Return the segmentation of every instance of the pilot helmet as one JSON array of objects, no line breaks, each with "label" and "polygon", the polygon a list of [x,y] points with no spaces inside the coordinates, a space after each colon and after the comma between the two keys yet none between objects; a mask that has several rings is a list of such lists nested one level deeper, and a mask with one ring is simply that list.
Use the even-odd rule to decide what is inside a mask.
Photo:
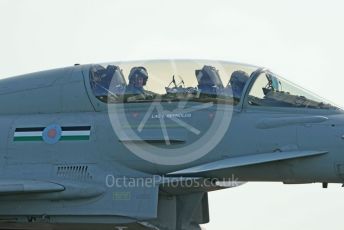
[{"label": "pilot helmet", "polygon": [[239,70],[238,71],[234,71],[231,76],[230,80],[230,84],[233,86],[234,85],[239,86],[243,88],[244,87],[246,83],[249,78],[249,76],[246,72]]},{"label": "pilot helmet", "polygon": [[143,84],[141,85],[146,85],[146,83],[148,78],[148,74],[146,68],[145,68],[141,66],[139,67],[133,67],[130,72],[129,77],[129,84],[132,85],[137,85],[139,78],[142,78],[143,80]]}]

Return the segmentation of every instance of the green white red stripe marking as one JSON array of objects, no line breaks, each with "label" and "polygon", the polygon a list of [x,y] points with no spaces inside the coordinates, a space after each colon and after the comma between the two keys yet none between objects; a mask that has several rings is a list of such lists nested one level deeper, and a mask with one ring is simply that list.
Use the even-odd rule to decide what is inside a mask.
[{"label": "green white red stripe marking", "polygon": [[[64,127],[61,127],[62,130],[61,135],[59,141],[74,141],[89,140],[90,136],[90,134],[91,126],[68,126]],[[43,141],[43,132],[45,128],[46,127],[29,127],[27,128],[16,128],[14,135],[14,139],[12,139],[16,142],[23,141]]]}]

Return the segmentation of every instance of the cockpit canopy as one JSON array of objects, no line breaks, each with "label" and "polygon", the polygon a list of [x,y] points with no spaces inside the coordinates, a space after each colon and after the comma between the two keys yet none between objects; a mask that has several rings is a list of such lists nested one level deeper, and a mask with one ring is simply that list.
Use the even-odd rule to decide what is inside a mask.
[{"label": "cockpit canopy", "polygon": [[[263,107],[291,107],[325,109],[338,109],[325,100],[307,91],[268,71],[263,71],[257,67],[253,66],[227,62],[215,61],[183,60],[167,60],[165,61],[148,61],[124,62],[100,65],[93,65],[90,70],[90,83],[94,96],[106,103],[138,103],[154,101],[158,100],[162,102],[181,101],[208,102],[236,105],[241,101],[246,101],[248,106]],[[243,100],[244,90],[249,90],[247,100]]]}]

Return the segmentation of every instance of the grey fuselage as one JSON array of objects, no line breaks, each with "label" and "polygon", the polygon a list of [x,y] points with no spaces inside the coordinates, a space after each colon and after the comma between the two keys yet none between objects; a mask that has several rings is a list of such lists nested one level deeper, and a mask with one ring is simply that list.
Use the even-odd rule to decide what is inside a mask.
[{"label": "grey fuselage", "polygon": [[[171,120],[166,120],[167,129],[173,130],[170,136],[171,143],[166,147],[159,125],[159,113],[154,118],[154,113],[148,118],[146,131],[137,133],[138,140],[130,136],[121,137],[114,129],[113,122],[109,117],[113,112],[126,117],[128,124],[123,124],[122,128],[138,128],[140,122],[134,122],[137,117],[143,117],[151,103],[112,104],[109,113],[109,105],[99,100],[92,94],[89,79],[90,64],[39,72],[2,80],[0,82],[0,180],[32,180],[47,181],[65,185],[66,191],[62,193],[40,193],[32,195],[25,194],[0,196],[0,216],[25,216],[29,213],[33,216],[42,216],[46,213],[56,217],[55,221],[59,223],[58,216],[65,216],[62,222],[77,223],[80,216],[91,216],[91,211],[102,205],[97,212],[106,217],[92,221],[98,223],[127,223],[133,220],[153,219],[156,214],[156,199],[146,198],[144,208],[133,201],[132,206],[125,204],[127,208],[123,209],[116,205],[107,203],[106,199],[113,199],[114,194],[120,194],[126,199],[122,190],[108,193],[105,185],[106,175],[141,177],[149,177],[153,175],[163,176],[175,171],[225,159],[262,153],[311,150],[324,151],[328,153],[318,156],[270,162],[239,167],[234,167],[203,173],[201,177],[223,179],[235,177],[242,181],[276,181],[288,183],[308,183],[317,182],[340,183],[344,182],[344,115],[342,110],[262,107],[247,106],[244,99],[231,109],[231,121],[221,140],[207,154],[188,162],[168,163],[168,159],[162,163],[144,159],[130,150],[131,142],[144,149],[147,144],[163,149],[182,148],[192,142],[196,142],[197,138]],[[67,128],[89,127],[88,138],[62,141],[50,144],[43,140],[29,141],[16,141],[15,136],[18,131],[32,128],[47,127],[56,124]],[[226,104],[217,104],[216,108],[210,107],[179,118],[204,132],[209,128],[209,116],[213,113],[228,109]],[[176,101],[166,105],[171,111],[178,106]],[[158,188],[147,188],[146,193],[157,194]],[[110,215],[118,216],[116,221],[106,219]],[[76,219],[68,220],[67,215],[74,215]],[[162,150],[158,155],[165,158]],[[88,210],[82,207],[89,203]],[[95,189],[94,184],[100,185]],[[200,104],[196,101],[192,105]]]}]

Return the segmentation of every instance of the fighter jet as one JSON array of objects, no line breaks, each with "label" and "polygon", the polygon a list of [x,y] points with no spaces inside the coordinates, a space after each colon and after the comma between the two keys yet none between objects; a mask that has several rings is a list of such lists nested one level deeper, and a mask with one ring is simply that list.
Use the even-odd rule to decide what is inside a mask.
[{"label": "fighter jet", "polygon": [[344,183],[344,130],[344,111],[332,103],[292,83],[267,69],[256,66],[222,61],[200,60],[150,60],[140,61],[79,65],[27,74],[0,80],[0,229],[109,229],[114,230],[135,229],[188,230],[201,229],[199,225],[209,223],[208,193],[215,190],[231,188],[253,181],[282,182],[286,184],[321,183],[325,187],[330,183]]}]

